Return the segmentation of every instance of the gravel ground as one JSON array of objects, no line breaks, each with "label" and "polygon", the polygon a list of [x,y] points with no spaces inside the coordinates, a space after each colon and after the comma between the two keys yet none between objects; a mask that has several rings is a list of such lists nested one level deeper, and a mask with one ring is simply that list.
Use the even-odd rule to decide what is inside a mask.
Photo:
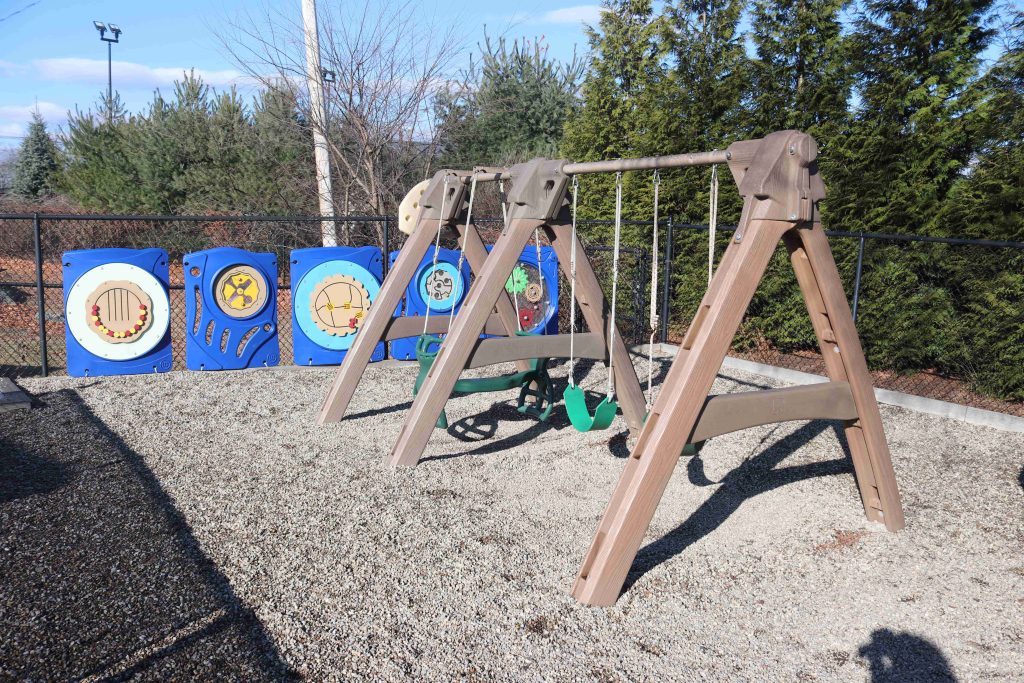
[{"label": "gravel ground", "polygon": [[[379,464],[399,434],[414,374],[413,367],[381,364],[370,367],[345,422],[320,428],[313,421],[334,371],[288,368],[228,373],[186,373],[120,378],[27,380],[20,383],[37,398],[35,410],[0,414],[0,679],[147,678],[450,680],[1024,680],[1024,436],[882,407],[907,514],[907,529],[894,534],[865,521],[837,425],[827,422],[774,424],[711,440],[699,458],[681,459],[618,604],[605,610],[577,605],[567,593],[629,451],[621,420],[608,432],[578,434],[558,411],[549,426],[535,423],[514,411],[511,393],[460,397],[449,402],[450,430],[437,431],[419,468],[391,473]],[[775,385],[766,379],[728,370],[715,387],[720,392]],[[604,370],[595,370],[583,385],[603,387]]]}]

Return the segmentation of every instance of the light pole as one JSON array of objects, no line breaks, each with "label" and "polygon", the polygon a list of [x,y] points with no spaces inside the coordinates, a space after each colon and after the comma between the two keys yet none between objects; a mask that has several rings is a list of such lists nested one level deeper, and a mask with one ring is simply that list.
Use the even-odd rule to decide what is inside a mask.
[{"label": "light pole", "polygon": [[[107,43],[108,47],[108,89],[107,93],[108,115],[108,123],[112,123],[112,44],[119,42],[119,37],[122,31],[118,26],[114,24],[104,25],[104,23],[98,21],[94,21],[94,27],[98,30],[101,40]],[[111,38],[106,37],[106,33],[109,30],[113,37]]]}]

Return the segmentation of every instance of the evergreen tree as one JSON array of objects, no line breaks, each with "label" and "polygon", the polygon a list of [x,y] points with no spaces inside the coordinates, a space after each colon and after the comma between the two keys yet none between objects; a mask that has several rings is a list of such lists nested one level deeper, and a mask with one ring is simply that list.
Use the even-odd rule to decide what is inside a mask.
[{"label": "evergreen tree", "polygon": [[845,129],[852,76],[848,63],[849,47],[842,33],[841,13],[850,0],[755,0],[751,14],[752,29],[751,36],[757,54],[751,65],[750,108],[750,134],[759,137],[777,130],[796,129],[809,133],[817,140],[822,161],[826,161],[828,146]]},{"label": "evergreen tree", "polygon": [[[566,123],[561,149],[562,155],[574,161],[584,161],[657,154],[659,141],[652,131],[665,129],[674,113],[660,102],[664,97],[668,70],[664,62],[667,55],[667,47],[662,39],[668,30],[664,18],[655,16],[651,0],[606,0],[598,27],[586,28],[591,56],[582,90],[583,104],[579,114]],[[580,217],[610,219],[614,209],[614,175],[598,174],[580,179]],[[624,214],[635,217],[650,216],[652,193],[649,174],[627,174],[624,178]],[[624,235],[626,244],[649,244],[651,230],[646,226],[627,226]],[[604,241],[610,234],[610,229],[590,229],[590,238]]]},{"label": "evergreen tree", "polygon": [[51,194],[54,188],[54,177],[58,168],[56,147],[46,130],[45,122],[38,112],[34,111],[27,135],[20,147],[14,169],[12,189],[14,194],[26,198],[38,198]]},{"label": "evergreen tree", "polygon": [[563,64],[547,56],[547,46],[540,41],[516,40],[509,46],[503,37],[495,43],[485,35],[480,66],[472,65],[464,75],[462,88],[444,92],[438,99],[437,105],[444,145],[443,161],[449,165],[502,164],[520,161],[539,155],[553,155],[561,138],[564,125],[577,109],[577,96],[583,65],[577,58]]},{"label": "evergreen tree", "polygon": [[971,157],[971,136],[966,122],[978,99],[972,86],[978,74],[981,52],[988,46],[992,33],[983,26],[993,0],[974,0],[963,2],[930,2],[926,0],[865,0],[851,39],[857,76],[855,92],[859,100],[849,136],[840,150],[836,149],[828,205],[831,226],[843,229],[934,233],[938,214],[951,187]]}]

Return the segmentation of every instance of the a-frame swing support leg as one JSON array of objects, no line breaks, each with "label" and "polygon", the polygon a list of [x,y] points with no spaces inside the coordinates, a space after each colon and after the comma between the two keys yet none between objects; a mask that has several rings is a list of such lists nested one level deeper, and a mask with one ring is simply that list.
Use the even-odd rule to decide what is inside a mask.
[{"label": "a-frame swing support leg", "polygon": [[[346,354],[317,418],[318,424],[341,421],[369,362],[376,345],[383,340],[408,284],[413,279],[424,255],[433,247],[438,221],[453,222],[461,212],[463,184],[451,179],[448,188],[450,196],[442,202],[441,197],[446,171],[439,171],[424,196],[424,208],[415,228],[403,247],[384,281],[367,318]],[[472,271],[479,274],[488,255],[475,225],[458,225],[466,259]],[[517,327],[517,313],[508,297],[498,296],[495,305],[507,335],[513,335]],[[519,362],[520,370],[529,368],[527,362]],[[447,216],[439,216],[442,205]]]},{"label": "a-frame swing support leg", "polygon": [[[470,292],[415,399],[387,464],[393,467],[416,465],[421,457],[439,414],[468,362],[479,335],[496,298],[501,296],[506,281],[523,249],[538,227],[544,227],[559,259],[560,267],[567,275],[571,245],[571,227],[562,223],[550,226],[542,219],[514,218],[495,244]],[[644,420],[644,399],[641,387],[624,343],[616,329],[612,333],[616,359],[613,370],[624,416],[631,428],[638,429]],[[582,245],[577,244],[577,298],[588,326],[592,330],[605,330],[609,324],[606,305],[599,282],[588,261],[578,256],[584,253]]]},{"label": "a-frame swing support leg", "polygon": [[856,473],[869,519],[884,521],[890,530],[903,527],[902,509],[877,406],[861,350],[834,262],[820,227],[797,229],[791,223],[749,217],[741,242],[732,242],[710,287],[620,479],[571,592],[582,603],[608,606],[615,602],[686,442],[693,430],[706,397],[757,286],[781,237],[790,245],[800,283],[826,355],[834,355],[828,361],[830,379],[849,382],[859,417],[847,426]]}]

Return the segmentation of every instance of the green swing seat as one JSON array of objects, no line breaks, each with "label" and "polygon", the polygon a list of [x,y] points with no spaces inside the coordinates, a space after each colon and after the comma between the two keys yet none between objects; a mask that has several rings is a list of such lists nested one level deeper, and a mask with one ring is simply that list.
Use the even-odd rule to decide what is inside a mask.
[{"label": "green swing seat", "polygon": [[592,416],[587,405],[585,393],[582,388],[574,384],[569,384],[562,395],[568,417],[572,425],[580,432],[586,432],[607,429],[611,424],[618,410],[618,405],[616,401],[606,395],[597,406]]},{"label": "green swing seat", "polygon": [[[505,391],[519,388],[520,392],[517,401],[517,411],[541,421],[546,421],[551,414],[555,401],[554,390],[547,368],[549,358],[531,359],[529,369],[495,377],[458,379],[455,384],[453,392],[466,394]],[[417,394],[436,359],[443,338],[433,335],[422,335],[417,342],[415,350],[420,369],[414,385],[413,396]],[[448,427],[446,412],[443,408],[435,426],[444,429]],[[521,336],[528,336],[528,332],[516,332]]]}]

